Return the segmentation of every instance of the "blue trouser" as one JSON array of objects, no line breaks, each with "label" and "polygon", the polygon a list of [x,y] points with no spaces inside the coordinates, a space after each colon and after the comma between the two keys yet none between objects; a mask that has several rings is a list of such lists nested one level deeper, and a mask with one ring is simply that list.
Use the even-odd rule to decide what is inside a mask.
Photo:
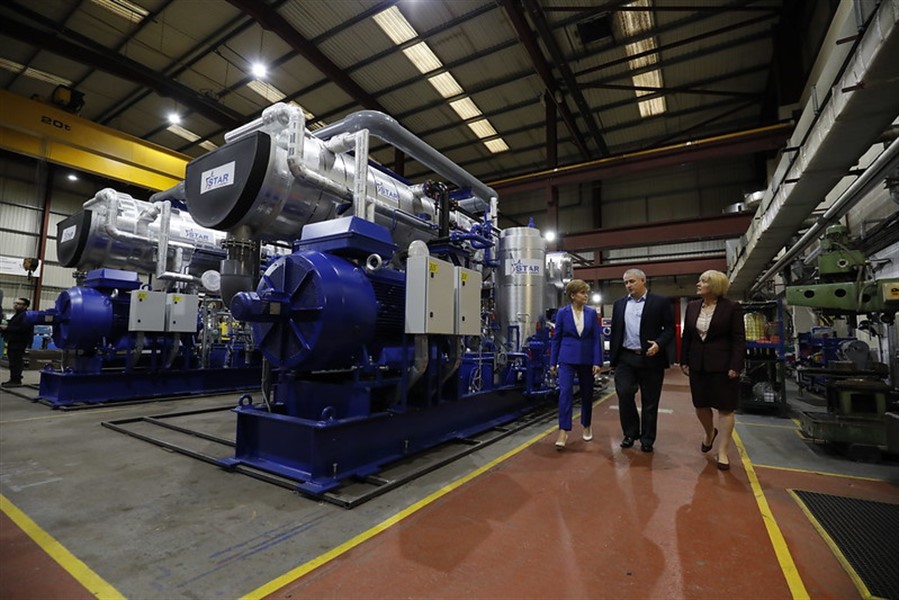
[{"label": "blue trouser", "polygon": [[559,428],[569,432],[572,428],[572,420],[574,393],[574,379],[576,374],[580,383],[580,395],[582,407],[581,416],[581,425],[587,427],[591,425],[592,417],[593,377],[592,365],[579,365],[563,363],[558,366],[558,381],[560,389],[559,404]]}]

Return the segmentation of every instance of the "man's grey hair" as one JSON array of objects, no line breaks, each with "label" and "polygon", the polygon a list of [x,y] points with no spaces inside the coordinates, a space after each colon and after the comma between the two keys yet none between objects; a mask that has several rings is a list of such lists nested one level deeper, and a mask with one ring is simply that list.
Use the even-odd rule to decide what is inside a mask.
[{"label": "man's grey hair", "polygon": [[642,270],[634,268],[635,269],[629,269],[623,274],[623,278],[627,278],[630,275],[636,276],[640,280],[646,281],[646,275]]}]

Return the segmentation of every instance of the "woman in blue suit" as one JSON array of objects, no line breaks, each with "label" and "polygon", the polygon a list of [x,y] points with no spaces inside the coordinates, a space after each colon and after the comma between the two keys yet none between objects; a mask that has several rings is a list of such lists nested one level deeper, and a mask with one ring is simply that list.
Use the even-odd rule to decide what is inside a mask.
[{"label": "woman in blue suit", "polygon": [[596,310],[586,305],[588,300],[589,286],[581,279],[575,279],[566,284],[565,293],[570,299],[570,304],[559,309],[555,318],[555,329],[551,342],[550,370],[555,375],[557,371],[560,390],[559,403],[559,437],[555,445],[558,451],[564,449],[572,426],[574,376],[578,376],[582,406],[581,419],[584,441],[592,441],[592,407],[593,377],[600,372],[602,357],[598,316]]}]

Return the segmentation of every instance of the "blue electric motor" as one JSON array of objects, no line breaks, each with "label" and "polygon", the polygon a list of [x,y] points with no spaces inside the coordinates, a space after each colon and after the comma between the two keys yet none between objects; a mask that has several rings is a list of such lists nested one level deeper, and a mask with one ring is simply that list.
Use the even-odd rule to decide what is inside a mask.
[{"label": "blue electric motor", "polygon": [[105,340],[112,342],[127,334],[130,301],[127,294],[121,293],[140,288],[141,282],[137,273],[111,269],[99,269],[89,273],[83,285],[65,290],[58,296],[53,310],[44,312],[31,312],[28,319],[35,324],[50,322],[54,324],[53,340],[57,348],[65,350],[91,349]]},{"label": "blue electric motor", "polygon": [[363,268],[351,260],[377,256],[379,261],[392,255],[395,248],[384,228],[356,218],[348,218],[307,226],[295,253],[276,259],[265,272],[255,292],[241,292],[233,297],[230,308],[235,319],[253,323],[254,338],[258,347],[275,367],[308,371],[341,369],[368,363],[377,357],[378,348],[400,340],[403,332],[405,292],[405,277],[401,274],[387,269]]}]

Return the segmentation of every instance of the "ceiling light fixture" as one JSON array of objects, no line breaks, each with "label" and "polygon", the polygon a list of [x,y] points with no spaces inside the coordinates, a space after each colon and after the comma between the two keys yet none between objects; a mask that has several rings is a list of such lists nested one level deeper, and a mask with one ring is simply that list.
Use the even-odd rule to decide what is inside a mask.
[{"label": "ceiling light fixture", "polygon": [[180,123],[181,122],[181,118],[179,114],[174,112],[172,112],[167,115],[168,122],[171,124],[176,125]]},{"label": "ceiling light fixture", "polygon": [[266,77],[268,72],[266,65],[260,62],[256,62],[251,65],[251,74],[257,79],[262,79]]}]

